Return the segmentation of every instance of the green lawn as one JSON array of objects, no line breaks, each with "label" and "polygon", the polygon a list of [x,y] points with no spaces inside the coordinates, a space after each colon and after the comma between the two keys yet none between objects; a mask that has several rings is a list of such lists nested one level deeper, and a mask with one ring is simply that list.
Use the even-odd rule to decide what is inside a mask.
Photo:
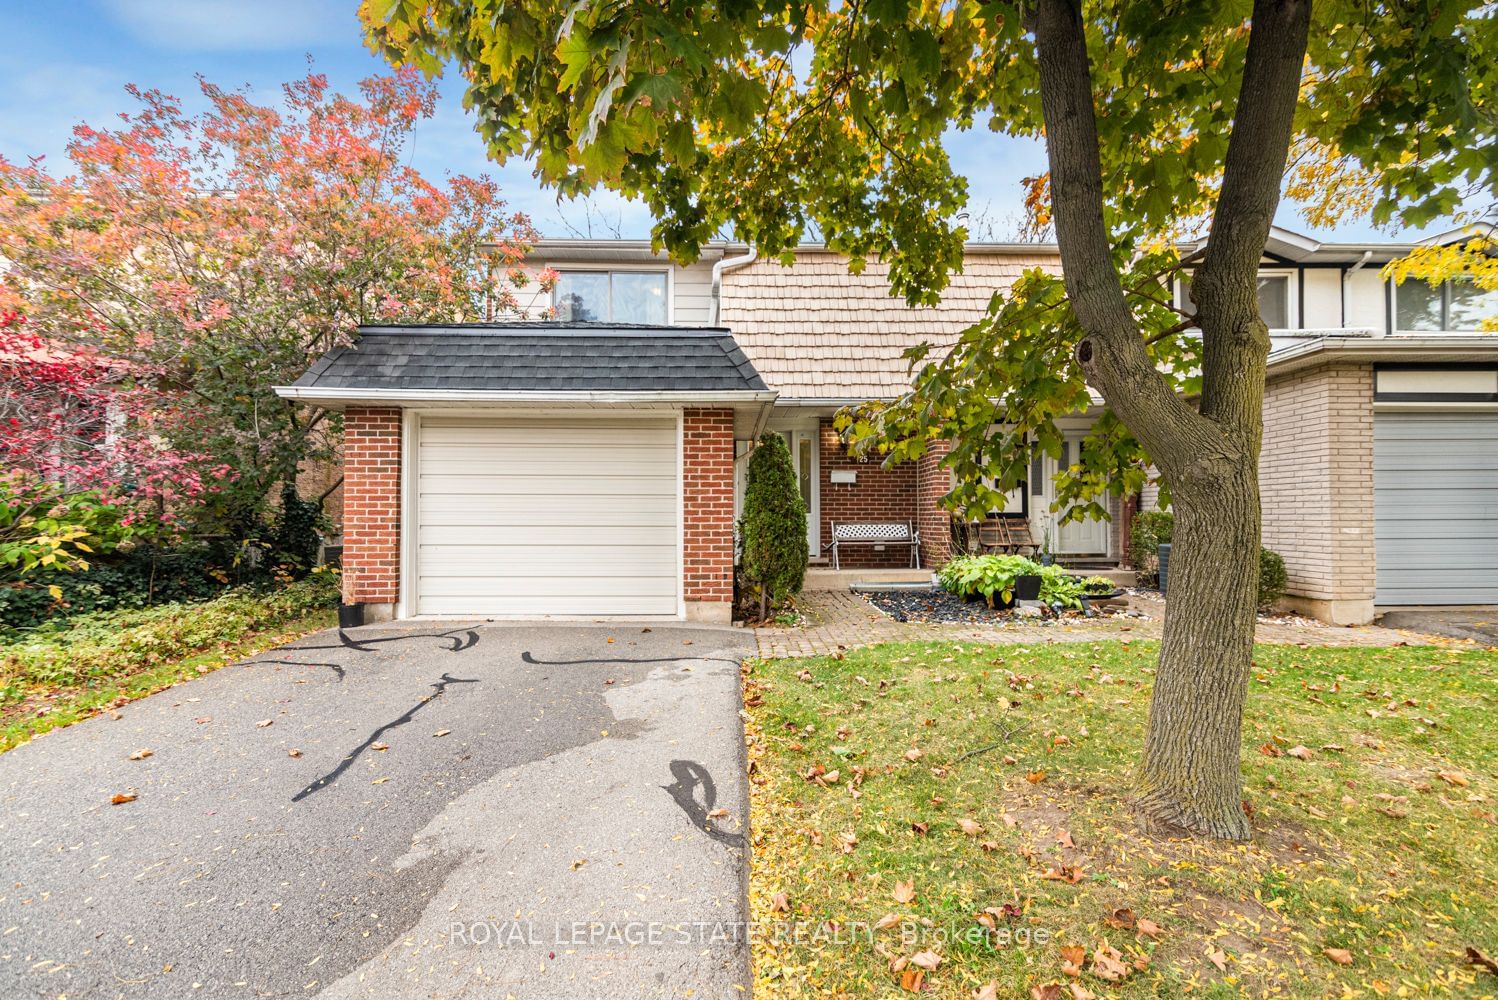
[{"label": "green lawn", "polygon": [[1259,646],[1245,724],[1244,772],[1258,838],[1251,846],[1149,838],[1136,829],[1126,799],[1142,738],[1156,649],[1153,643],[1099,643],[991,647],[938,643],[879,646],[832,658],[752,662],[746,678],[753,794],[751,908],[761,931],[754,948],[757,988],[766,996],[882,996],[916,988],[943,997],[1078,996],[1483,996],[1498,993],[1498,977],[1467,962],[1466,948],[1498,954],[1498,655],[1447,648],[1335,649]]}]

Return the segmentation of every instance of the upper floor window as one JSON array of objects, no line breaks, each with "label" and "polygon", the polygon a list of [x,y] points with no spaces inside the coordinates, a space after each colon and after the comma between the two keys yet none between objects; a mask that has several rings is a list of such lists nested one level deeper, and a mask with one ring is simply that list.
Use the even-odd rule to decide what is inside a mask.
[{"label": "upper floor window", "polygon": [[[1292,329],[1291,291],[1292,275],[1288,273],[1260,273],[1258,277],[1258,297],[1260,316],[1268,328],[1275,330]],[[1190,277],[1183,273],[1180,278],[1180,307],[1194,309],[1195,302],[1191,295]]]},{"label": "upper floor window", "polygon": [[561,270],[552,297],[560,320],[571,322],[606,322],[663,325],[668,322],[668,277],[666,271],[634,270]]},{"label": "upper floor window", "polygon": [[1475,332],[1482,330],[1485,322],[1498,318],[1498,290],[1480,288],[1469,280],[1449,281],[1434,287],[1419,279],[1410,279],[1394,286],[1396,330],[1403,331]]}]

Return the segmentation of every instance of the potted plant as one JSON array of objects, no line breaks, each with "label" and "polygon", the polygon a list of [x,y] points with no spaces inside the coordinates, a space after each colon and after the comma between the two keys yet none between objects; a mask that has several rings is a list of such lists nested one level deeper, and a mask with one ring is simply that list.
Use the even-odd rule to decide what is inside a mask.
[{"label": "potted plant", "polygon": [[1016,576],[1014,594],[1016,601],[1038,601],[1044,577],[1037,573],[1026,573]]},{"label": "potted plant", "polygon": [[1041,566],[1050,566],[1054,564],[1054,557],[1051,546],[1051,536],[1049,526],[1044,530],[1041,550],[1039,556],[1039,561]]}]

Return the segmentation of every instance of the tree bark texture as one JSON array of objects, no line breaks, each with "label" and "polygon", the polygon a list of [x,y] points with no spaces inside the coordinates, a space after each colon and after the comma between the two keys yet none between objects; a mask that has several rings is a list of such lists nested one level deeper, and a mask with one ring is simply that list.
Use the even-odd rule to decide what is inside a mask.
[{"label": "tree bark texture", "polygon": [[1258,468],[1268,334],[1257,307],[1257,269],[1280,193],[1309,28],[1310,0],[1256,0],[1242,85],[1208,244],[1193,285],[1203,339],[1203,394],[1197,408],[1177,396],[1150,359],[1113,262],[1106,224],[1093,92],[1079,0],[1038,0],[1034,20],[1057,235],[1069,299],[1084,333],[1076,353],[1088,380],[1144,446],[1171,487],[1175,515],[1169,601],[1135,806],[1145,827],[1161,833],[1188,832],[1245,841],[1252,831],[1242,806],[1241,721],[1252,657],[1260,539]]}]

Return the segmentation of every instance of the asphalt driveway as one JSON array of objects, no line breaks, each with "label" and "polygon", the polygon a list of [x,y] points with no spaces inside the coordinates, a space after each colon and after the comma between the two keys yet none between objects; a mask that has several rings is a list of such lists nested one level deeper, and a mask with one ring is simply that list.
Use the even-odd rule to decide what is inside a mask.
[{"label": "asphalt driveway", "polygon": [[743,996],[749,986],[743,932],[747,813],[737,666],[753,638],[731,629],[628,625],[447,625],[326,632],[170,690],[46,737],[0,757],[0,997],[568,997]]}]

